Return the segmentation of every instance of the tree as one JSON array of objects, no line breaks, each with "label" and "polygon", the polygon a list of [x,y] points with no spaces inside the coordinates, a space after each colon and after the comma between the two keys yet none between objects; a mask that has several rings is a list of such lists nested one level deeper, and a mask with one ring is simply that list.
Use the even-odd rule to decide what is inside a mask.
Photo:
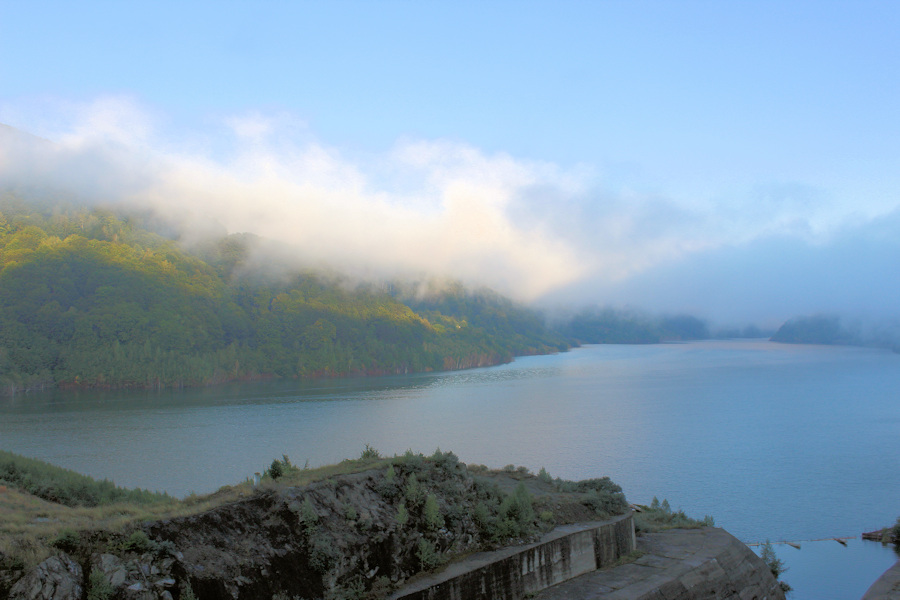
[{"label": "tree", "polygon": [[790,591],[791,587],[786,583],[780,580],[781,575],[788,570],[784,565],[782,560],[778,558],[770,541],[766,540],[761,549],[760,557],[770,570],[773,576],[779,584],[784,592]]}]

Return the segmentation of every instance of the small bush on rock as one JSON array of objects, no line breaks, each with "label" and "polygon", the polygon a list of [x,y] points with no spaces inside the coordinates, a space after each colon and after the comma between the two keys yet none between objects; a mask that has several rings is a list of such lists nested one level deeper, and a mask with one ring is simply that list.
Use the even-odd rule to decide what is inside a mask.
[{"label": "small bush on rock", "polygon": [[437,566],[440,562],[440,555],[433,542],[424,538],[420,538],[418,541],[416,555],[419,560],[421,570],[429,570]]},{"label": "small bush on rock", "polygon": [[123,545],[123,550],[127,552],[132,552],[141,554],[157,550],[157,545],[154,541],[150,540],[146,534],[142,531],[139,530],[132,533]]},{"label": "small bush on rock", "polygon": [[87,600],[110,600],[113,596],[115,591],[106,576],[100,571],[96,570],[92,570],[89,577],[87,595]]},{"label": "small bush on rock", "polygon": [[367,460],[373,459],[377,459],[381,458],[380,452],[376,449],[368,444],[366,444],[365,447],[360,456],[360,459]]},{"label": "small bush on rock", "polygon": [[78,534],[74,530],[68,529],[63,529],[56,538],[51,543],[52,546],[66,552],[72,552],[77,549],[80,542]]},{"label": "small bush on rock", "polygon": [[444,526],[444,519],[440,512],[436,497],[432,494],[428,494],[425,501],[423,513],[424,515],[426,528],[432,531],[436,531]]}]

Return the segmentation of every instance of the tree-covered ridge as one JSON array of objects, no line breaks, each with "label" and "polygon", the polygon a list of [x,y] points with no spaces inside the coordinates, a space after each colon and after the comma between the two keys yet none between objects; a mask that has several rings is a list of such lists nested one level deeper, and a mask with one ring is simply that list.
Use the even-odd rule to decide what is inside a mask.
[{"label": "tree-covered ridge", "polygon": [[607,308],[601,309],[589,308],[577,313],[559,327],[561,332],[580,343],[644,344],[668,341],[677,341],[707,339],[712,336],[706,323],[695,317],[687,315],[652,316],[632,311]]},{"label": "tree-covered ridge", "polygon": [[39,212],[7,197],[0,207],[0,384],[6,392],[47,385],[122,387],[155,387],[191,385],[246,378],[396,373],[480,366],[510,360],[514,355],[568,348],[565,338],[550,333],[536,314],[495,295],[452,288],[416,302],[395,292],[395,286],[352,286],[336,278],[312,272],[295,272],[267,278],[246,263],[259,239],[247,234],[227,236],[190,253],[174,242],[144,229],[140,218],[74,208]]},{"label": "tree-covered ridge", "polygon": [[900,321],[893,319],[880,319],[872,318],[865,322],[842,318],[836,315],[827,315],[820,314],[809,316],[799,316],[786,321],[772,337],[772,341],[786,343],[861,346],[890,349],[900,353]]}]

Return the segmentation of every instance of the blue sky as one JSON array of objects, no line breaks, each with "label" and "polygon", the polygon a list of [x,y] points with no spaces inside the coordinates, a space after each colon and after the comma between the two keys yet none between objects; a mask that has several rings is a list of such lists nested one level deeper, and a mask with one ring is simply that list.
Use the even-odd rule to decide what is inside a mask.
[{"label": "blue sky", "polygon": [[[193,211],[196,221],[212,214],[226,231],[252,229],[280,240],[299,242],[298,252],[311,259],[383,272],[427,270],[488,284],[529,302],[631,305],[666,311],[689,310],[721,322],[782,320],[795,314],[827,311],[884,315],[900,305],[900,284],[891,283],[899,258],[895,213],[900,202],[900,4],[894,2],[41,2],[0,1],[0,122],[58,143],[50,156],[6,144],[0,176],[19,187],[29,177],[110,201],[150,203],[161,211]],[[854,279],[852,291],[833,284],[842,278]]]}]

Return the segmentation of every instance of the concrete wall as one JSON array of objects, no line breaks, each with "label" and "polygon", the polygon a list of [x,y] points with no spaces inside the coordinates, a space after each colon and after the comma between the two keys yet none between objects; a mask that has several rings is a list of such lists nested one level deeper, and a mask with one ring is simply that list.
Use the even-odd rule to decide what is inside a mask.
[{"label": "concrete wall", "polygon": [[644,554],[633,562],[611,569],[595,571],[548,589],[536,595],[534,600],[742,600],[785,600],[784,594],[765,563],[744,544],[722,529],[708,527],[700,529],[676,530],[643,534],[638,540],[638,548]]},{"label": "concrete wall", "polygon": [[559,527],[536,543],[489,553],[480,553],[453,564],[442,572],[419,580],[394,594],[391,600],[518,600],[548,587],[613,563],[620,557],[633,551],[636,545],[633,520],[630,513],[608,521]]}]

